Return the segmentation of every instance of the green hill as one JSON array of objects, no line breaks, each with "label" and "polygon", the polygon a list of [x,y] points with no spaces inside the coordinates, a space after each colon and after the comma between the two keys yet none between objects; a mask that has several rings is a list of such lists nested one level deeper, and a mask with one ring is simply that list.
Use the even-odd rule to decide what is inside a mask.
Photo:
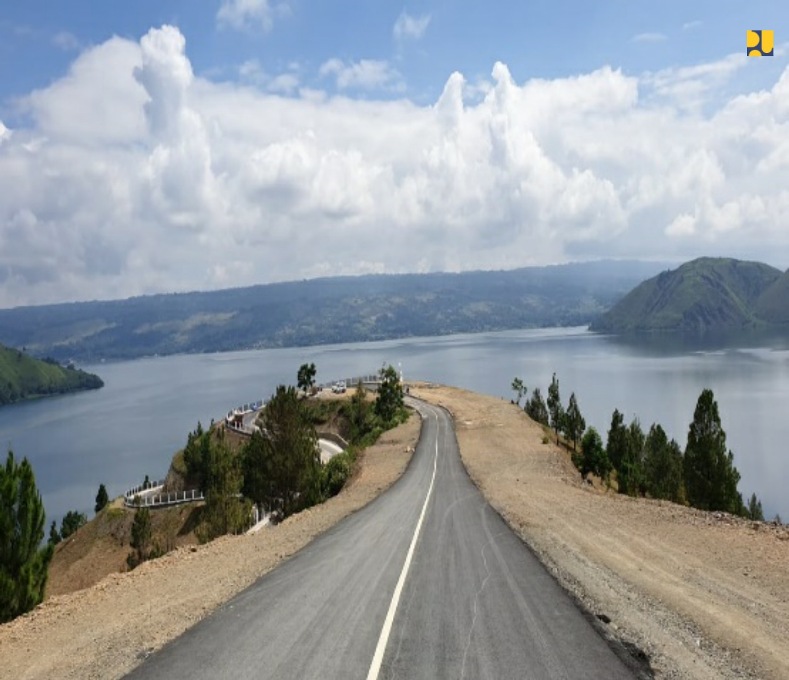
[{"label": "green hill", "polygon": [[768,320],[772,323],[777,324],[789,324],[789,271],[788,271],[766,288],[756,301],[755,310],[756,315],[761,319]]},{"label": "green hill", "polygon": [[[732,329],[758,325],[781,323],[789,319],[789,298],[785,295],[781,299],[781,291],[789,291],[789,280],[785,281],[782,288],[776,288],[784,278],[779,270],[765,264],[725,258],[700,258],[684,264],[675,270],[666,271],[640,284],[590,326],[592,330],[606,332],[669,330],[697,331],[711,329]],[[757,301],[764,301],[762,306],[757,305]]]},{"label": "green hill", "polygon": [[59,365],[53,360],[37,360],[18,350],[0,345],[0,405],[42,396],[103,387],[103,382],[98,376],[76,369]]}]

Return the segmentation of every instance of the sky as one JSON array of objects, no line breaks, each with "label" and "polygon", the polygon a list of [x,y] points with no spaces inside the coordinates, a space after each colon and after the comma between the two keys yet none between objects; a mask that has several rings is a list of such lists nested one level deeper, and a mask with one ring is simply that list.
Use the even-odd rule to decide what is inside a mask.
[{"label": "sky", "polygon": [[[220,288],[333,275],[497,269],[609,258],[679,262],[703,255],[757,259],[786,270],[789,265],[789,7],[785,0],[742,2],[608,0],[375,2],[340,0],[138,0],[128,3],[75,0],[0,0],[0,307]],[[745,49],[746,29],[775,31],[774,57],[748,58]]]}]

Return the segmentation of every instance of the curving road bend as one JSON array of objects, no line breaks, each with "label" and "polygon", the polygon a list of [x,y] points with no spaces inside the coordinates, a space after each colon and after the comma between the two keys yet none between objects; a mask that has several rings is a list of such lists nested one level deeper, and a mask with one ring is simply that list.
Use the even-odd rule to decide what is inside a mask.
[{"label": "curving road bend", "polygon": [[365,679],[392,678],[543,679],[630,678],[634,677],[533,555],[493,511],[470,480],[461,462],[450,418],[442,409],[411,399],[423,418],[421,438],[408,469],[394,486],[362,510],[349,517],[157,653],[126,677],[134,679],[188,678]]}]

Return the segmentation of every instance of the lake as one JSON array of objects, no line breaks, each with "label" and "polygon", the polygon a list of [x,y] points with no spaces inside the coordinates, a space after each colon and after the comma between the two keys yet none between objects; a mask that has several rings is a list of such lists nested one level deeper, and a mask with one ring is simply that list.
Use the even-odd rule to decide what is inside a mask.
[{"label": "lake", "polygon": [[594,334],[580,327],[461,335],[354,344],[146,358],[132,361],[83,366],[105,379],[102,390],[61,396],[0,408],[0,442],[31,461],[46,506],[48,519],[59,519],[67,510],[77,509],[91,516],[98,485],[104,482],[112,498],[142,481],[146,473],[152,479],[164,477],[173,453],[184,445],[188,433],[198,423],[221,418],[234,405],[269,397],[279,383],[295,383],[297,369],[303,362],[316,362],[319,382],[376,372],[385,361],[402,370],[405,378],[448,383],[510,400],[512,377],[521,376],[530,390],[539,385],[546,396],[552,373],[556,370],[564,404],[574,390],[588,425],[593,425],[605,436],[615,407],[629,420],[638,415],[645,431],[656,421],[684,448],[696,401],[703,387],[713,388],[736,464],[743,478],[739,486],[746,500],[754,490],[763,502],[765,516],[789,519],[789,454],[785,443],[789,440],[789,345],[784,338],[737,338],[711,344],[662,338],[634,342]]}]

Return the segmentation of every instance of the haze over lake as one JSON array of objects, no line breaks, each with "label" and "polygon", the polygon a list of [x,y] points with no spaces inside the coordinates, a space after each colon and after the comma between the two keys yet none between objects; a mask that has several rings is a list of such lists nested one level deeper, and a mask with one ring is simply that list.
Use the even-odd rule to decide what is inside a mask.
[{"label": "haze over lake", "polygon": [[164,477],[173,452],[182,446],[199,419],[205,424],[241,403],[269,397],[279,383],[294,383],[299,364],[316,362],[319,382],[375,372],[385,362],[400,368],[406,378],[440,382],[510,399],[512,377],[521,376],[530,390],[539,385],[545,395],[553,372],[557,372],[564,404],[574,390],[585,419],[605,436],[614,407],[621,409],[628,421],[637,414],[646,432],[652,422],[659,422],[684,448],[697,397],[704,387],[712,387],[719,405],[722,421],[742,479],[739,487],[746,499],[754,490],[763,502],[765,516],[789,519],[789,459],[785,447],[789,434],[786,406],[789,401],[789,345],[782,339],[729,341],[727,348],[670,343],[664,338],[644,344],[594,334],[577,327],[409,339],[370,343],[162,357],[83,366],[103,377],[106,386],[100,390],[13,405],[0,409],[0,443],[31,459],[50,521],[75,508],[91,516],[98,484],[105,483],[112,497],[149,477]]}]

